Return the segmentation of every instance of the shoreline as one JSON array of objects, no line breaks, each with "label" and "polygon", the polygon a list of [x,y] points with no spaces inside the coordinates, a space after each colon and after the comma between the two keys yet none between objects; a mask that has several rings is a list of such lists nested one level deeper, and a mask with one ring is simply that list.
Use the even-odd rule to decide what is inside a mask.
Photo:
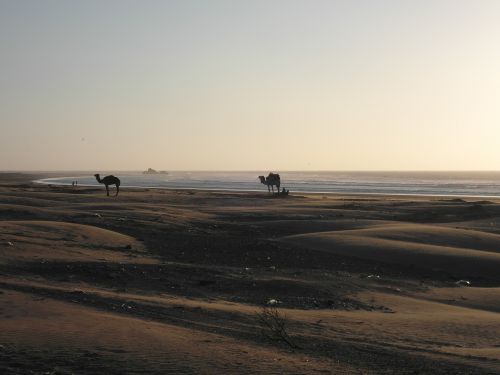
[{"label": "shoreline", "polygon": [[[391,197],[414,198],[450,198],[473,199],[485,199],[500,200],[500,195],[479,195],[457,194],[438,194],[434,193],[424,194],[398,193],[374,192],[322,191],[315,191],[293,190],[290,194],[300,194],[316,196],[319,195],[357,197],[355,196],[364,197],[368,196],[379,197]],[[125,186],[121,185],[120,190],[135,189],[139,189],[177,191],[175,190],[184,191],[215,192],[234,193],[253,193],[266,192],[262,189],[253,190],[247,189],[200,188],[192,187],[170,187],[148,186],[129,185]],[[51,180],[58,180],[68,178],[76,178],[79,176],[63,176],[61,177],[49,177],[30,181],[31,183],[46,186],[73,186],[69,183],[52,183]],[[95,188],[102,186],[101,184],[79,184],[78,187]]]}]

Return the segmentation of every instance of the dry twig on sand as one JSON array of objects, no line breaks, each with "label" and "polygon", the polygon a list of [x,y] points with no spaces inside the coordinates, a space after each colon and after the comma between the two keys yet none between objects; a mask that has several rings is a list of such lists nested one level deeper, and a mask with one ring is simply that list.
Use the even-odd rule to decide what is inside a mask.
[{"label": "dry twig on sand", "polygon": [[263,307],[260,312],[257,312],[257,316],[261,331],[264,336],[271,340],[280,341],[284,342],[292,348],[295,349],[300,349],[300,347],[293,342],[288,332],[288,320],[285,315],[280,312],[276,307]]}]

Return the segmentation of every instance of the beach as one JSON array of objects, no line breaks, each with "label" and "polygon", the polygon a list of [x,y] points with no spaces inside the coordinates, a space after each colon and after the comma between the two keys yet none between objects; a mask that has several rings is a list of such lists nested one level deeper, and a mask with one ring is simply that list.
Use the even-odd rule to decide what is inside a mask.
[{"label": "beach", "polygon": [[[259,192],[242,192],[133,188],[122,187],[119,197],[106,197],[104,187],[42,185],[31,182],[50,175],[8,173],[0,176],[0,373],[37,374],[137,374],[141,373],[210,374],[499,374],[500,368],[500,199],[418,196],[293,193],[283,198],[271,196],[264,185]],[[262,323],[263,311],[276,311],[284,321],[287,339],[272,334]]]},{"label": "beach", "polygon": [[[280,171],[280,186],[296,193],[353,194],[420,196],[434,197],[438,196],[500,198],[500,173],[493,171],[386,171]],[[183,189],[209,191],[262,192],[262,184],[257,176],[268,173],[260,171],[174,171],[152,174],[144,174],[144,172],[123,171],[119,173],[122,184],[126,187],[168,189]],[[76,181],[79,186],[94,187],[99,185],[93,176],[94,172],[76,173],[66,172],[66,178],[56,174],[55,177],[37,180],[39,183],[70,186]]]}]

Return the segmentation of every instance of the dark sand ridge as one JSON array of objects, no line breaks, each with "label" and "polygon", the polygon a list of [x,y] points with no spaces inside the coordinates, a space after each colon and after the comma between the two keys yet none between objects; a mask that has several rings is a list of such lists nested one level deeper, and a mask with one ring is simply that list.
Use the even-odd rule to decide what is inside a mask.
[{"label": "dark sand ridge", "polygon": [[[3,246],[3,250],[0,256],[0,262],[5,264],[39,260],[44,262],[51,261],[64,261],[70,259],[76,262],[89,261],[127,263],[137,262],[156,263],[154,259],[150,258],[138,257],[138,254],[144,253],[144,246],[133,238],[119,233],[96,227],[63,222],[43,221],[0,221],[0,233],[17,246]],[[124,254],[123,249],[129,250],[129,254]]]},{"label": "dark sand ridge", "polygon": [[[94,189],[21,185],[0,187],[0,369],[5,373],[42,373],[56,370],[62,373],[378,373],[482,374],[500,372],[500,291],[500,275],[478,272],[484,259],[497,256],[496,247],[500,204],[429,198],[312,196],[271,199],[266,193],[258,194],[125,189],[117,199],[104,197],[104,191]],[[280,309],[290,318],[289,332],[301,350],[292,350],[284,343],[270,341],[263,337],[257,325],[255,312],[272,297],[279,300]],[[469,275],[472,288],[455,287],[455,281]],[[440,257],[456,265],[443,271]],[[401,252],[406,252],[416,260],[410,264]],[[327,244],[313,244],[319,236]]]},{"label": "dark sand ridge", "polygon": [[434,270],[476,279],[497,277],[500,266],[500,235],[470,230],[441,227],[437,225],[409,224],[386,224],[364,229],[356,229],[313,233],[284,237],[284,241],[313,249],[370,260],[375,260]]}]

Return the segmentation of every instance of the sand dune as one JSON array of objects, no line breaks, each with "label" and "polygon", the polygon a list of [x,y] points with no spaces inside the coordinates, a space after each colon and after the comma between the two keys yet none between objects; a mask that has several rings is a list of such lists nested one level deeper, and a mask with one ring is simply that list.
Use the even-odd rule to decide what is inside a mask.
[{"label": "sand dune", "polygon": [[425,299],[431,301],[435,301],[456,306],[468,307],[469,308],[500,313],[500,288],[497,287],[489,288],[482,287],[482,288],[469,287],[465,288],[455,288],[433,288],[424,293],[420,293],[413,295],[417,298]]},{"label": "sand dune", "polygon": [[[61,370],[77,361],[86,372],[105,373],[141,373],[147,368],[149,373],[193,374],[204,368],[204,373],[232,373],[248,374],[261,373],[272,374],[285,373],[296,374],[308,372],[311,362],[305,357],[284,351],[270,351],[253,344],[229,338],[224,335],[185,328],[174,325],[143,320],[138,318],[97,311],[74,304],[48,300],[33,300],[30,296],[23,293],[9,291],[0,296],[0,310],[10,318],[0,320],[1,337],[4,344],[4,350],[11,350],[14,355],[19,346],[33,348],[35,354],[47,356],[52,360],[45,365],[47,370],[53,369],[55,363]],[[348,374],[353,367],[342,364],[334,364],[315,360],[314,367],[319,370]],[[29,362],[22,367],[29,368]]]},{"label": "sand dune", "polygon": [[[144,252],[144,246],[132,237],[92,226],[62,222],[44,221],[0,221],[1,245],[0,262],[4,263],[24,261],[32,262],[37,261],[43,262],[52,261],[79,261],[122,262],[129,263],[138,261],[131,255]],[[141,261],[154,262],[150,257]]]},{"label": "sand dune", "polygon": [[441,271],[456,277],[497,278],[500,267],[500,235],[470,230],[450,228],[436,225],[404,224],[378,225],[370,228],[311,233],[284,237],[283,241],[317,250],[382,262],[401,264]]}]

